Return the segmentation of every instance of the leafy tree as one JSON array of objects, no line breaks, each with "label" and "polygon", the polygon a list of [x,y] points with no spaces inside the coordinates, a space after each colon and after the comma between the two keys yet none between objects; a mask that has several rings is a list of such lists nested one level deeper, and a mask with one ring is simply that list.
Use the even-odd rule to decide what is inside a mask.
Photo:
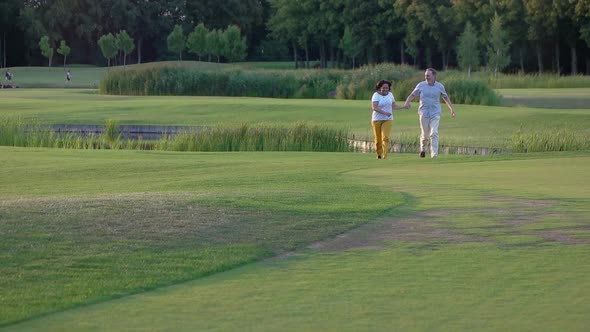
[{"label": "leafy tree", "polygon": [[205,24],[201,23],[195,27],[194,31],[189,34],[187,40],[187,46],[189,51],[197,55],[200,62],[201,56],[205,55],[207,51],[207,39],[208,29],[203,25]]},{"label": "leafy tree", "polygon": [[42,55],[48,59],[48,67],[51,67],[52,60],[54,52],[54,48],[51,47],[48,36],[44,36],[40,39],[39,44],[38,44],[41,50]]},{"label": "leafy tree", "polygon": [[64,70],[66,66],[66,61],[67,57],[70,53],[71,49],[68,45],[67,47],[65,40],[61,40],[60,45],[61,46],[57,49],[57,53],[58,53],[64,57]]},{"label": "leafy tree", "polygon": [[267,1],[253,0],[186,0],[186,8],[185,12],[189,21],[196,22],[200,22],[210,29],[224,29],[232,24],[240,27],[241,33],[249,40],[254,37],[253,33],[256,26],[265,24],[264,19],[264,12]]},{"label": "leafy tree", "polygon": [[98,39],[98,44],[104,57],[107,59],[108,63],[107,64],[110,69],[110,60],[115,57],[118,51],[117,39],[111,34],[113,33],[108,33],[108,34],[101,36],[99,40]]},{"label": "leafy tree", "polygon": [[298,55],[297,57],[299,41],[307,34],[307,15],[302,9],[298,1],[284,0],[270,0],[273,11],[268,23],[269,28],[271,31],[271,36],[277,40],[281,40],[287,44],[291,44],[291,48],[293,53],[293,60],[296,69],[298,66]]},{"label": "leafy tree", "polygon": [[123,58],[124,62],[123,60],[124,67],[125,69],[126,63],[126,56],[133,51],[135,47],[133,39],[132,39],[126,31],[127,30],[123,30],[118,33],[116,37],[117,41],[118,49],[122,50],[124,55]]},{"label": "leafy tree", "polygon": [[428,41],[428,36],[427,31],[423,25],[424,21],[432,18],[434,14],[430,12],[433,10],[431,9],[427,2],[407,0],[395,0],[395,8],[406,21],[406,33],[404,39],[406,46],[406,51],[414,60],[414,65],[420,66],[421,44],[427,45]]},{"label": "leafy tree", "polygon": [[246,56],[247,44],[245,36],[242,39],[240,30],[237,26],[231,25],[223,32],[224,48],[223,56],[230,62],[235,62],[244,60]]},{"label": "leafy tree", "polygon": [[[579,28],[580,38],[586,43],[586,47],[590,49],[590,0],[580,0],[576,5],[574,10],[575,16],[575,20]],[[590,76],[590,57],[587,57],[586,74]]]},{"label": "leafy tree", "polygon": [[551,7],[552,6],[551,1],[541,0],[524,0],[526,14],[525,20],[529,27],[527,37],[535,46],[537,57],[538,72],[542,73],[544,69],[542,58],[542,52],[546,41],[551,39],[557,29],[556,21],[556,17]]},{"label": "leafy tree", "polygon": [[185,48],[186,44],[186,39],[183,33],[182,25],[175,25],[173,30],[167,38],[167,42],[168,48],[171,51],[179,54],[179,60],[182,60],[182,52]]},{"label": "leafy tree", "polygon": [[494,76],[497,76],[497,72],[503,70],[510,62],[510,57],[508,53],[510,43],[507,39],[506,33],[503,28],[501,18],[496,12],[491,21],[490,32],[490,38],[487,50],[488,62],[488,66],[494,70]]},{"label": "leafy tree", "polygon": [[472,68],[478,66],[480,62],[479,56],[478,41],[477,36],[470,22],[467,22],[465,26],[464,32],[460,35],[457,48],[457,56],[459,67],[463,69],[467,69],[468,73],[468,77],[470,77],[471,71]]},{"label": "leafy tree", "polygon": [[[6,67],[8,46],[8,40],[9,42],[12,38],[13,44],[17,45],[17,37],[9,38],[17,34],[14,33],[16,29],[20,11],[23,6],[23,2],[20,0],[2,0],[0,3],[0,33],[1,31],[0,40],[0,67]],[[7,36],[9,37],[7,42]]]},{"label": "leafy tree", "polygon": [[[559,38],[564,42],[565,42],[570,51],[571,59],[570,66],[572,75],[577,75],[578,71],[577,54],[577,43],[581,36],[576,15],[576,6],[573,6],[571,0],[553,0],[553,6],[554,10],[557,14],[557,21],[559,33]],[[575,1],[579,4],[585,1]],[[586,0],[589,5],[590,1]]]},{"label": "leafy tree", "polygon": [[349,26],[345,26],[344,34],[341,40],[339,46],[343,52],[346,56],[351,58],[352,62],[352,68],[355,69],[355,59],[357,55],[361,52],[358,41],[355,39]]},{"label": "leafy tree", "polygon": [[[511,43],[511,44],[514,49],[514,54],[518,60],[521,73],[525,71],[525,55],[528,49],[530,49],[527,34],[528,28],[527,24],[523,18],[526,14],[525,13],[524,5],[522,0],[499,0],[498,12],[501,13],[503,25],[510,28],[507,31],[507,38]],[[492,22],[487,20],[485,22]]]},{"label": "leafy tree", "polygon": [[225,44],[223,36],[223,32],[217,29],[215,30],[211,30],[207,35],[207,40],[208,54],[217,57],[217,62],[220,63],[220,58],[224,52]]}]

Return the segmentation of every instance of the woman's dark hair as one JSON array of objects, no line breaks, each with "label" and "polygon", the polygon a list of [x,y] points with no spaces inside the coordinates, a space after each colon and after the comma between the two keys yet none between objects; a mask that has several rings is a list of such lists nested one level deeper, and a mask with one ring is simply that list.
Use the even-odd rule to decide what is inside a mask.
[{"label": "woman's dark hair", "polygon": [[381,80],[377,82],[375,86],[375,90],[379,90],[384,84],[388,84],[391,90],[392,84],[390,81],[386,80]]}]

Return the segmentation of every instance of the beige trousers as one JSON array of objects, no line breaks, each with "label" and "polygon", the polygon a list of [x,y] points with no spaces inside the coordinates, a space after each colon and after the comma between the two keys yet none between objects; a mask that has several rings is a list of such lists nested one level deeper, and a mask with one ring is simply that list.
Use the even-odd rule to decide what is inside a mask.
[{"label": "beige trousers", "polygon": [[438,155],[438,145],[439,141],[438,130],[440,119],[440,115],[435,116],[431,117],[426,117],[422,115],[419,116],[421,130],[420,143],[420,151],[426,151],[425,149],[430,139],[430,153],[432,158],[436,158]]}]

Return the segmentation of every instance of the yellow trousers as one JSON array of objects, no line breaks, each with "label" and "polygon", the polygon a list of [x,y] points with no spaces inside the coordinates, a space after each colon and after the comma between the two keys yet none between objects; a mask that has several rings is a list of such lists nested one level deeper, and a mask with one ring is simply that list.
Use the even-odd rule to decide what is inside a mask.
[{"label": "yellow trousers", "polygon": [[392,120],[381,120],[379,121],[372,121],[371,125],[373,130],[374,137],[374,141],[377,155],[381,157],[382,159],[386,159],[389,148],[390,138],[389,138],[392,125]]}]

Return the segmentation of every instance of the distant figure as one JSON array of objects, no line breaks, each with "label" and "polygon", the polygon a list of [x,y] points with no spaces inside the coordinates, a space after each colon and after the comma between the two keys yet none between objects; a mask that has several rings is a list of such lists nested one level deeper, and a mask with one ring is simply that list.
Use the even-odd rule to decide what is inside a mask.
[{"label": "distant figure", "polygon": [[71,74],[70,70],[67,70],[66,75],[66,83],[69,83],[70,82],[72,78],[72,74]]},{"label": "distant figure", "polygon": [[13,76],[11,72],[10,73],[10,69],[7,69],[5,73],[5,80],[10,83],[12,82],[12,78]]}]

